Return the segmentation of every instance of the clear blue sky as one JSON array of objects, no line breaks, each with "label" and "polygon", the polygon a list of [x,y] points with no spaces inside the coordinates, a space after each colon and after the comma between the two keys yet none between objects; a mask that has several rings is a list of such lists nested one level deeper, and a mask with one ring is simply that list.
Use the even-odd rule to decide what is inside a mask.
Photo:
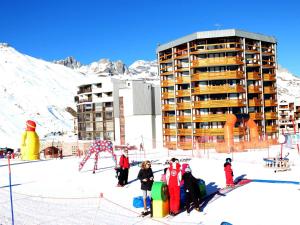
[{"label": "clear blue sky", "polygon": [[278,53],[279,63],[294,73],[300,76],[300,61],[298,55],[300,51],[300,3],[296,0],[292,1],[252,0],[244,1],[238,0],[225,1],[215,0],[211,1],[195,0],[154,0],[150,1],[136,0],[47,0],[1,0],[0,9],[0,42],[7,42],[19,51],[32,56],[48,60],[61,59],[69,56],[73,56],[84,64],[88,64],[101,58],[108,58],[112,60],[123,60],[127,65],[139,59],[150,60],[155,59],[155,51],[157,43],[164,43],[182,36],[198,31],[218,29],[217,23],[220,29],[235,28],[275,36],[278,41]]}]

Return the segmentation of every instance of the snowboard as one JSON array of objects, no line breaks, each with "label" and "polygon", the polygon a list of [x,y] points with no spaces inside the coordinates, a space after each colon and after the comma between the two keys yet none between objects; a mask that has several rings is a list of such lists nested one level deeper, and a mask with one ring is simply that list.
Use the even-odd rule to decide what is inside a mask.
[{"label": "snowboard", "polygon": [[144,217],[152,215],[151,214],[151,212],[149,211],[145,212],[142,212],[142,213],[137,216],[139,217]]}]

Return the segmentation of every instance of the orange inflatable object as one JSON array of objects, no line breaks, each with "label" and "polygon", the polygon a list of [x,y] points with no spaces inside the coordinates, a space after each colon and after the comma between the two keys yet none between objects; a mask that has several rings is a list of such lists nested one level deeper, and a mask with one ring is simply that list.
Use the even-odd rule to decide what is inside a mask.
[{"label": "orange inflatable object", "polygon": [[[218,143],[216,146],[216,151],[218,152],[229,153],[233,151],[238,152],[246,151],[246,149],[263,148],[267,147],[268,145],[267,141],[259,141],[259,135],[258,128],[256,124],[253,119],[249,118],[250,117],[246,114],[238,115],[239,119],[237,116],[233,114],[227,114],[226,117],[226,122],[224,126],[224,142]],[[250,132],[250,141],[248,142],[242,142],[234,143],[234,127],[236,122],[241,120],[245,120],[245,124],[248,128]]]}]

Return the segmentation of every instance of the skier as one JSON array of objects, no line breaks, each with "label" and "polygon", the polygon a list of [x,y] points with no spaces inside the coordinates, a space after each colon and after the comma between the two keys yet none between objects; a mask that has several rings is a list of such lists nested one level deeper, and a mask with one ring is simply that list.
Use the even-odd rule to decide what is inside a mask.
[{"label": "skier", "polygon": [[151,168],[151,164],[150,161],[147,160],[142,163],[141,168],[139,172],[137,177],[141,182],[141,189],[143,193],[143,201],[144,211],[142,212],[142,216],[144,216],[150,213],[151,213],[151,208],[149,213],[148,211],[147,208],[147,197],[148,195],[151,199],[151,190],[154,179],[153,173]]},{"label": "skier", "polygon": [[226,186],[228,187],[232,187],[234,186],[233,177],[233,171],[231,167],[231,160],[232,162],[231,158],[226,158],[226,160],[224,164],[224,168],[226,180]]},{"label": "skier", "polygon": [[172,158],[170,164],[170,166],[166,173],[166,179],[168,187],[170,199],[170,215],[175,215],[179,213],[180,209],[180,189],[181,173],[179,161],[175,158]]},{"label": "skier", "polygon": [[119,164],[120,166],[120,173],[121,181],[120,185],[123,186],[127,184],[128,184],[128,175],[130,166],[129,161],[128,152],[126,149],[120,158]]},{"label": "skier", "polygon": [[187,214],[188,214],[188,216],[192,209],[191,207],[191,203],[194,203],[194,208],[198,211],[200,211],[199,207],[200,203],[200,190],[198,186],[198,180],[192,175],[190,167],[186,167],[185,172],[182,177],[183,181],[184,181],[185,199]]}]

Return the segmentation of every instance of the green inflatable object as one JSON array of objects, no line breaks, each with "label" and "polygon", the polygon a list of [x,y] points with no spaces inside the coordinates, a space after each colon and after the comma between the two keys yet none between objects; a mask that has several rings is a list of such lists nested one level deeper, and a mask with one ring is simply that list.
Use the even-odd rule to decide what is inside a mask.
[{"label": "green inflatable object", "polygon": [[200,198],[203,199],[206,195],[207,194],[206,189],[205,181],[200,179],[199,183],[198,183],[200,191]]},{"label": "green inflatable object", "polygon": [[152,186],[151,192],[151,196],[153,200],[160,200],[164,201],[167,200],[168,196],[168,189],[166,183],[162,182],[154,182]]}]

